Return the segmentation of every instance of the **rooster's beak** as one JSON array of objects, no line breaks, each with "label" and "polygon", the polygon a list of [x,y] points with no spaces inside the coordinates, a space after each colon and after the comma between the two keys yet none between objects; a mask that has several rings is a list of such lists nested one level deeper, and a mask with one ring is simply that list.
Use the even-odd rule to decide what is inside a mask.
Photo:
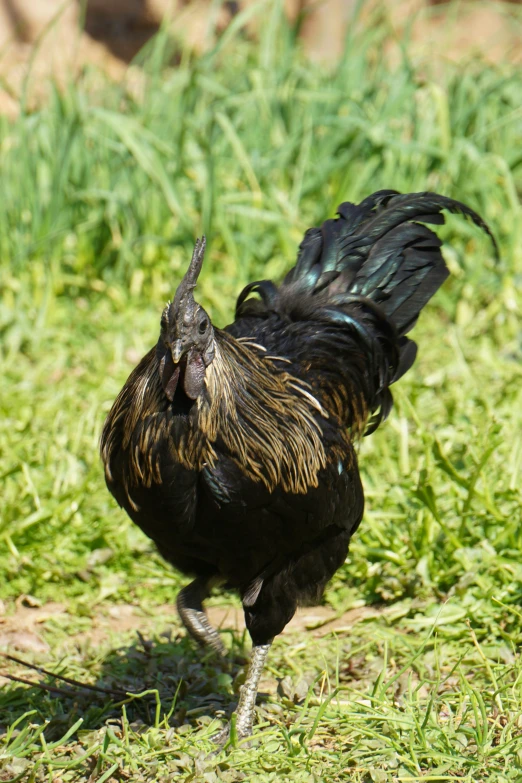
[{"label": "rooster's beak", "polygon": [[171,345],[171,353],[174,364],[178,364],[183,353],[182,342],[179,338]]}]

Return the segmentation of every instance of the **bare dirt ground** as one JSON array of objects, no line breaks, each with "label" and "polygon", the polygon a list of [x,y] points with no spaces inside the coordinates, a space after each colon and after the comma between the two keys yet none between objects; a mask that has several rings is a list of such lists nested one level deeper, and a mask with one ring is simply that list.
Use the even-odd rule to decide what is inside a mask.
[{"label": "bare dirt ground", "polygon": [[[59,0],[0,0],[0,112],[15,115],[28,72],[32,73],[30,99],[35,103],[46,95],[46,79],[51,75],[63,83],[83,69],[86,64],[92,64],[116,80],[123,78],[129,64],[141,48],[157,31],[165,18],[176,36],[183,37],[198,50],[212,45],[216,31],[224,29],[237,11],[252,1],[228,2],[215,12],[209,0],[89,0],[82,19],[82,3],[72,0],[65,4]],[[410,52],[415,59],[462,60],[479,54],[492,62],[508,61],[522,63],[522,10],[518,3],[449,2],[430,6],[423,0],[389,0],[378,7],[390,19],[395,35],[388,45],[391,56],[397,55],[406,36],[411,39]],[[303,46],[310,56],[318,60],[333,60],[340,54],[347,25],[351,23],[354,0],[327,0],[309,5],[309,0],[287,0],[286,5],[290,18],[306,8],[305,22],[302,28]],[[255,23],[248,28],[255,36]]]},{"label": "bare dirt ground", "polygon": [[[165,631],[173,625],[179,630],[180,624],[174,606],[169,604],[157,606],[153,615],[145,616],[138,606],[127,604],[104,604],[92,616],[90,629],[69,636],[68,642],[78,644],[87,639],[95,645],[105,642],[113,635],[136,632],[146,635],[163,624]],[[65,619],[67,612],[66,604],[51,602],[41,606],[31,606],[24,603],[23,597],[18,600],[15,613],[0,617],[0,648],[9,652],[23,652],[46,653],[50,649],[45,639],[45,632],[48,622],[60,616]],[[313,637],[320,637],[333,632],[345,632],[362,620],[377,616],[383,612],[370,607],[355,608],[339,615],[327,606],[301,608],[284,630],[284,634],[297,634],[306,629]],[[208,608],[208,616],[213,625],[222,630],[233,630],[241,633],[244,628],[243,613],[240,607],[216,605]]]},{"label": "bare dirt ground", "polygon": [[[54,672],[57,660],[93,653],[110,656],[116,654],[118,649],[143,649],[145,653],[158,642],[180,640],[185,634],[173,605],[161,605],[146,613],[138,606],[127,604],[102,604],[94,609],[88,618],[83,618],[82,628],[78,628],[78,618],[69,612],[66,604],[51,602],[39,607],[30,596],[22,596],[17,600],[14,613],[0,615],[0,687],[7,685],[13,678],[26,685],[37,684],[48,679],[43,670],[39,672],[34,666],[49,666]],[[300,640],[303,631],[317,640],[334,632],[343,638],[357,623],[386,614],[386,610],[365,607],[355,608],[338,615],[327,607],[300,608],[283,633],[291,644]],[[213,625],[223,631],[235,631],[239,640],[244,630],[243,612],[239,606],[214,605],[208,608],[208,615]],[[275,693],[279,686],[275,678],[267,674],[263,679],[263,693]],[[234,653],[223,665],[237,665],[239,660]],[[56,640],[57,627],[61,629],[61,641]],[[81,674],[77,686],[86,680]],[[52,650],[45,637],[53,640]],[[52,688],[59,686],[61,682],[54,682]]]}]

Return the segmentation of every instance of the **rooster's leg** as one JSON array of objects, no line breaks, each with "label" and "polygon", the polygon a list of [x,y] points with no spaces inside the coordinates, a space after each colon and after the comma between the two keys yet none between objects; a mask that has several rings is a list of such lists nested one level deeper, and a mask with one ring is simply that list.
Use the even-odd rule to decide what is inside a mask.
[{"label": "rooster's leg", "polygon": [[[259,683],[271,644],[271,642],[253,647],[245,681],[241,688],[238,704],[235,714],[236,718],[235,723],[238,739],[244,739],[252,734],[255,706]],[[227,725],[223,730],[213,737],[213,741],[222,746],[226,743],[230,735],[230,725]]]},{"label": "rooster's leg", "polygon": [[199,643],[212,649],[220,655],[226,655],[226,650],[216,630],[210,623],[203,607],[203,600],[208,597],[210,591],[208,583],[201,579],[196,579],[180,591],[177,598],[177,609],[181,620],[188,633]]}]

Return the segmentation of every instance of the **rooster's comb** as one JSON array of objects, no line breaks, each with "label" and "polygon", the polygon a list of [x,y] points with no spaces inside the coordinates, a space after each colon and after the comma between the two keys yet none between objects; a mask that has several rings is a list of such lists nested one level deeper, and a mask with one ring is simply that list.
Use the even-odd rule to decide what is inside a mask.
[{"label": "rooster's comb", "polygon": [[199,275],[203,264],[206,242],[205,236],[197,239],[189,266],[176,292],[173,304],[174,312],[179,315],[184,311],[191,310],[190,304],[194,304],[193,291],[196,286]]}]

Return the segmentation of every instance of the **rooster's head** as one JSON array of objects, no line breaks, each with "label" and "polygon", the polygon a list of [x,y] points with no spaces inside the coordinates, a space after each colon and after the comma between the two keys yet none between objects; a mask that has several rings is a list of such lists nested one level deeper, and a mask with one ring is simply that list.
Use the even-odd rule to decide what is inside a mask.
[{"label": "rooster's head", "polygon": [[157,347],[157,354],[160,364],[159,369],[163,388],[168,399],[172,401],[179,385],[189,399],[196,400],[204,389],[205,371],[214,359],[215,349],[214,331],[208,314],[194,299],[193,292],[202,267],[206,243],[204,238],[197,240],[189,267],[176,292],[174,300],[166,306],[161,319],[161,332]]}]

